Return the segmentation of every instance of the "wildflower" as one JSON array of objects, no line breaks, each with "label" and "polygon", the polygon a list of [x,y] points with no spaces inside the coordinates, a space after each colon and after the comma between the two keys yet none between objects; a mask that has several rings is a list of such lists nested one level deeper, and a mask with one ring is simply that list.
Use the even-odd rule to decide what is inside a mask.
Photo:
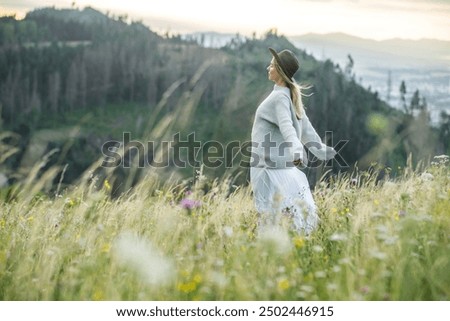
[{"label": "wildflower", "polygon": [[434,156],[434,159],[443,160],[449,160],[450,158],[450,156],[443,154],[444,155],[440,155]]},{"label": "wildflower", "polygon": [[197,285],[195,282],[191,281],[189,282],[184,283],[180,283],[177,285],[177,289],[182,292],[185,293],[189,293],[193,292],[197,289]]},{"label": "wildflower", "polygon": [[316,273],[314,274],[316,278],[325,278],[326,276],[326,272],[322,271],[316,271],[318,272],[314,272]]},{"label": "wildflower", "polygon": [[420,177],[422,181],[431,181],[435,178],[434,177],[432,174],[425,172],[423,173],[422,173]]},{"label": "wildflower", "polygon": [[337,290],[338,289],[338,285],[335,283],[331,283],[327,284],[327,289],[332,292]]},{"label": "wildflower", "polygon": [[211,272],[210,276],[210,280],[216,285],[220,287],[225,287],[227,283],[228,282],[226,277],[221,273],[217,272]]},{"label": "wildflower", "polygon": [[289,281],[285,278],[281,279],[280,279],[277,284],[277,288],[281,291],[287,290],[290,286]]},{"label": "wildflower", "polygon": [[382,260],[386,259],[387,256],[386,253],[380,251],[376,249],[372,249],[369,253],[369,255],[373,258],[377,259]]},{"label": "wildflower", "polygon": [[299,249],[303,247],[304,247],[305,243],[305,241],[303,237],[299,236],[295,236],[293,239],[293,242],[296,248]]},{"label": "wildflower", "polygon": [[347,238],[346,234],[342,233],[333,233],[335,234],[331,235],[329,239],[332,241],[343,241],[347,240]]},{"label": "wildflower", "polygon": [[102,291],[98,289],[99,290],[96,290],[93,294],[92,298],[94,301],[98,301],[103,300],[104,296],[103,291]]},{"label": "wildflower", "polygon": [[200,274],[196,274],[193,278],[193,281],[198,284],[202,282],[202,278]]},{"label": "wildflower", "polygon": [[227,237],[232,237],[233,235],[233,228],[229,226],[225,226],[223,229],[224,235]]},{"label": "wildflower", "polygon": [[140,276],[144,282],[153,285],[163,285],[168,283],[174,276],[174,266],[172,261],[162,255],[149,241],[127,233],[122,233],[116,240],[113,247],[114,251],[119,262],[135,270]]},{"label": "wildflower", "polygon": [[196,245],[196,249],[198,250],[202,250],[204,246],[202,242],[198,242]]},{"label": "wildflower", "polygon": [[360,292],[363,294],[367,294],[370,290],[371,289],[367,286],[364,286],[360,288]]},{"label": "wildflower", "polygon": [[385,187],[391,188],[395,188],[396,186],[396,184],[395,183],[390,181],[386,181],[384,184]]},{"label": "wildflower", "polygon": [[378,201],[377,199],[373,201],[374,205],[377,206],[380,204],[379,199]]},{"label": "wildflower", "polygon": [[338,264],[345,265],[349,264],[351,263],[351,259],[346,257],[345,258],[341,258],[338,262],[340,263]]},{"label": "wildflower", "polygon": [[201,206],[201,202],[199,201],[186,198],[182,200],[181,199],[180,206],[183,208],[189,210],[193,210],[191,209],[197,208]]},{"label": "wildflower", "polygon": [[303,285],[299,287],[301,288],[300,289],[304,292],[305,292],[309,293],[314,292],[314,287],[309,285]]},{"label": "wildflower", "polygon": [[110,191],[111,190],[111,186],[108,180],[106,178],[103,183],[103,187],[104,187],[106,191]]},{"label": "wildflower", "polygon": [[335,265],[334,267],[333,265],[332,271],[335,273],[339,273],[341,271],[341,267],[339,265]]},{"label": "wildflower", "polygon": [[65,204],[69,207],[73,207],[75,205],[75,201],[74,200],[70,198],[66,198],[65,200]]},{"label": "wildflower", "polygon": [[314,245],[316,246],[312,246],[314,247],[312,248],[314,252],[320,253],[323,252],[323,248],[319,245]]},{"label": "wildflower", "polygon": [[111,244],[107,243],[105,243],[101,248],[101,252],[104,253],[109,253],[111,248]]},{"label": "wildflower", "polygon": [[280,227],[274,226],[267,226],[261,230],[259,237],[262,242],[267,246],[273,248],[275,252],[279,254],[283,254],[288,253],[291,249],[291,244],[288,233]]},{"label": "wildflower", "polygon": [[449,162],[450,158],[448,155],[437,155],[439,156],[434,156],[434,160],[436,160],[432,162],[432,165],[436,165],[445,164],[448,162]]},{"label": "wildflower", "polygon": [[365,276],[367,274],[365,269],[360,269],[357,271],[358,275],[363,276]]}]

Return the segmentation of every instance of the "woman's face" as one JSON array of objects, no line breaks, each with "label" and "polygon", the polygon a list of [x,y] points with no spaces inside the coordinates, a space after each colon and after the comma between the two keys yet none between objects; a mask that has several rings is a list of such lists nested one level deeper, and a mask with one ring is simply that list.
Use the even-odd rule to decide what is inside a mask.
[{"label": "woman's face", "polygon": [[278,83],[281,81],[281,77],[274,65],[274,58],[272,58],[272,59],[269,66],[267,67],[268,75],[268,79],[276,83]]}]

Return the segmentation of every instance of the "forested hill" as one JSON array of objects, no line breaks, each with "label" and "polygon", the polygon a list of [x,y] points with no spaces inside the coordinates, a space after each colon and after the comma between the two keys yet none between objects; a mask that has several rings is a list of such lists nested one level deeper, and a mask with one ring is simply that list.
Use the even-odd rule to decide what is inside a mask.
[{"label": "forested hill", "polygon": [[[126,16],[115,17],[103,14],[91,8],[58,10],[53,8],[31,11],[22,21],[11,17],[0,18],[0,95],[2,130],[13,131],[21,136],[19,151],[5,163],[0,171],[11,171],[28,162],[27,145],[45,130],[52,130],[48,138],[39,138],[46,144],[43,149],[67,146],[66,141],[71,139],[70,149],[61,148],[65,153],[56,161],[69,164],[64,180],[72,180],[101,155],[101,145],[109,139],[122,140],[122,132],[130,132],[133,139],[140,139],[152,129],[147,126],[149,118],[161,119],[171,113],[181,121],[172,129],[188,133],[195,132],[196,138],[202,142],[213,140],[223,143],[250,140],[250,131],[256,107],[273,86],[267,79],[266,68],[271,58],[267,48],[271,46],[279,50],[289,48],[300,57],[301,69],[296,76],[298,81],[312,86],[304,100],[309,117],[322,138],[327,130],[333,132],[333,145],[341,140],[349,141],[339,153],[350,166],[358,161],[364,166],[376,161],[391,167],[405,162],[408,153],[413,152],[418,158],[434,153],[436,147],[433,133],[426,122],[422,127],[422,138],[418,141],[412,128],[426,118],[426,110],[417,105],[417,116],[401,113],[391,108],[379,99],[378,94],[363,88],[355,82],[350,64],[344,68],[334,65],[331,61],[321,62],[294,47],[287,39],[272,30],[260,38],[249,39],[238,36],[222,49],[208,49],[174,35],[159,36],[140,22],[129,22]],[[75,125],[82,126],[76,137],[67,137],[64,130]],[[215,175],[224,174],[224,167],[213,171]],[[344,169],[334,162],[335,170]],[[402,136],[400,143],[393,138]]]}]

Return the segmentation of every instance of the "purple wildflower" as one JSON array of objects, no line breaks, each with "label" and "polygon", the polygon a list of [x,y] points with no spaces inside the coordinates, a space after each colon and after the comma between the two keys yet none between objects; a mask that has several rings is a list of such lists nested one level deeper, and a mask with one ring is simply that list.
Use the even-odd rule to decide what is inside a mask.
[{"label": "purple wildflower", "polygon": [[185,209],[191,210],[193,209],[201,206],[201,202],[200,201],[184,198],[186,199],[182,199],[180,203],[180,206]]}]

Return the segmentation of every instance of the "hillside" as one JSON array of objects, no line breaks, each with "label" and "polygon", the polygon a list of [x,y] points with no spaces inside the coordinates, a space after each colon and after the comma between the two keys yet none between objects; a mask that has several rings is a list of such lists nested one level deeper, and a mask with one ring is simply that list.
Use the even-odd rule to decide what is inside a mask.
[{"label": "hillside", "polygon": [[[357,162],[363,169],[374,162],[393,168],[404,164],[409,153],[414,153],[414,161],[428,157],[437,149],[435,134],[426,123],[426,110],[420,118],[396,111],[379,99],[377,92],[372,92],[357,84],[351,70],[343,70],[328,60],[321,63],[297,48],[285,38],[272,30],[260,39],[234,38],[222,49],[205,48],[192,41],[183,40],[180,36],[160,37],[139,22],[127,22],[125,17],[109,17],[91,8],[80,10],[47,8],[31,12],[21,22],[9,17],[0,19],[0,101],[2,108],[3,129],[20,134],[19,151],[4,164],[2,171],[6,172],[12,182],[27,174],[31,164],[56,147],[58,151],[49,159],[49,164],[68,165],[62,178],[66,182],[72,182],[96,160],[102,157],[102,147],[107,142],[123,142],[124,133],[129,133],[131,141],[187,143],[191,150],[181,156],[190,164],[181,168],[172,158],[165,169],[168,174],[176,172],[183,177],[192,177],[192,173],[203,163],[208,152],[205,143],[213,141],[223,146],[235,141],[240,145],[241,157],[245,162],[244,143],[249,141],[253,116],[258,104],[273,86],[266,78],[266,67],[271,58],[266,48],[289,48],[297,54],[301,62],[301,70],[296,77],[300,82],[313,86],[304,98],[309,116],[322,138],[328,130],[327,143],[338,146],[342,158],[329,164],[317,164],[307,172],[312,183],[316,182],[324,170],[346,171]],[[216,176],[241,174],[239,183],[245,183],[247,168],[244,161],[204,168],[209,175]],[[120,181],[135,170],[122,167],[115,169]],[[200,143],[200,151],[188,138],[193,132]],[[157,152],[145,151],[146,157],[156,161]],[[411,128],[423,127],[419,140]],[[234,160],[233,149],[227,149],[227,158]],[[179,131],[178,141],[173,141]]]}]

